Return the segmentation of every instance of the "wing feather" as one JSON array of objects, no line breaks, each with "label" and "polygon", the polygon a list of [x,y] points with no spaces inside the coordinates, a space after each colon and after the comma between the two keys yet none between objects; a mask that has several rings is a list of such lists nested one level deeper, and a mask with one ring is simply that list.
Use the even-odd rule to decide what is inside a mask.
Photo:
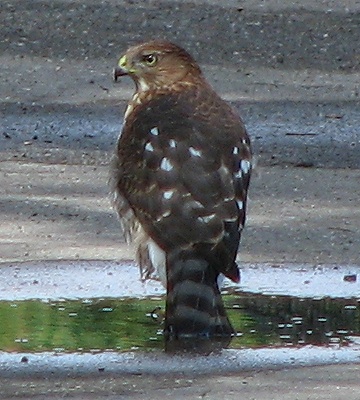
[{"label": "wing feather", "polygon": [[189,90],[178,93],[163,95],[138,106],[128,117],[119,141],[118,154],[117,191],[124,196],[146,232],[165,251],[181,246],[185,248],[194,247],[214,248],[215,257],[219,259],[219,270],[234,278],[235,259],[240,237],[240,233],[245,221],[246,205],[246,197],[251,167],[251,154],[249,142],[244,126],[240,118],[234,114],[230,107],[212,91],[206,90],[195,93]]}]

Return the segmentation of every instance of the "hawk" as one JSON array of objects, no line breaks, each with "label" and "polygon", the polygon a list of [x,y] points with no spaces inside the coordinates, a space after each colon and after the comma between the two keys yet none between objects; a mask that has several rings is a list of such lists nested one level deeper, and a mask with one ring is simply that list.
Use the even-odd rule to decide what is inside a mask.
[{"label": "hawk", "polygon": [[128,239],[137,236],[137,257],[143,279],[160,276],[167,290],[164,333],[167,342],[186,342],[195,348],[199,342],[228,338],[234,334],[223,304],[218,285],[218,278],[221,273],[237,283],[240,279],[236,258],[241,234],[245,221],[247,194],[251,170],[251,150],[250,141],[241,118],[224,100],[219,97],[205,79],[199,66],[188,52],[174,44],[164,41],[152,41],[129,48],[120,59],[114,71],[115,80],[124,75],[130,76],[135,83],[136,90],[126,109],[122,131],[119,137],[112,166],[111,180],[115,206]]}]

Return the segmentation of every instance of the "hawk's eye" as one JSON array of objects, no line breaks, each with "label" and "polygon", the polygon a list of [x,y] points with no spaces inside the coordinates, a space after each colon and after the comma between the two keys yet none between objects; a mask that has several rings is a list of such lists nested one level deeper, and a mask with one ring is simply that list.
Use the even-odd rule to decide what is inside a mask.
[{"label": "hawk's eye", "polygon": [[149,66],[154,66],[156,64],[157,60],[157,56],[153,54],[148,54],[143,56],[143,61]]}]

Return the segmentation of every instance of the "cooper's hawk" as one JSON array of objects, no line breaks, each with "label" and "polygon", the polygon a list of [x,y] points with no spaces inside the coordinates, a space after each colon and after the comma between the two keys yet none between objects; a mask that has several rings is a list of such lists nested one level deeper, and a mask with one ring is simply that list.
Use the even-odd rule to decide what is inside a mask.
[{"label": "cooper's hawk", "polygon": [[116,207],[128,238],[137,233],[141,238],[138,243],[138,258],[143,278],[160,276],[167,288],[165,335],[168,341],[188,341],[192,343],[214,338],[229,338],[234,332],[224,308],[217,281],[220,272],[237,283],[241,277],[235,260],[242,230],[245,222],[246,202],[251,169],[251,152],[249,139],[242,121],[227,103],[218,96],[206,81],[198,65],[186,51],[171,43],[163,41],[153,41],[129,48],[121,58],[115,71],[115,79],[127,74],[135,81],[136,91],[128,105],[125,115],[123,129],[118,141],[112,169],[112,182]]}]

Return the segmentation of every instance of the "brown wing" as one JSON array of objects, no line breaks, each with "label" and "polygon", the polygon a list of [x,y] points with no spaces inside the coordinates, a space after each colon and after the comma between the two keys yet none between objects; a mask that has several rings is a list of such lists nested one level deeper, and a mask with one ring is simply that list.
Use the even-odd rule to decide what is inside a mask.
[{"label": "brown wing", "polygon": [[157,244],[166,252],[179,248],[196,248],[207,253],[211,250],[213,261],[219,271],[236,280],[238,276],[235,260],[246,211],[246,198],[251,166],[251,157],[249,141],[243,123],[232,111],[228,105],[209,89],[195,92],[191,90],[161,96],[138,107],[129,116],[118,144],[118,153],[117,190],[125,197],[144,229]]}]

